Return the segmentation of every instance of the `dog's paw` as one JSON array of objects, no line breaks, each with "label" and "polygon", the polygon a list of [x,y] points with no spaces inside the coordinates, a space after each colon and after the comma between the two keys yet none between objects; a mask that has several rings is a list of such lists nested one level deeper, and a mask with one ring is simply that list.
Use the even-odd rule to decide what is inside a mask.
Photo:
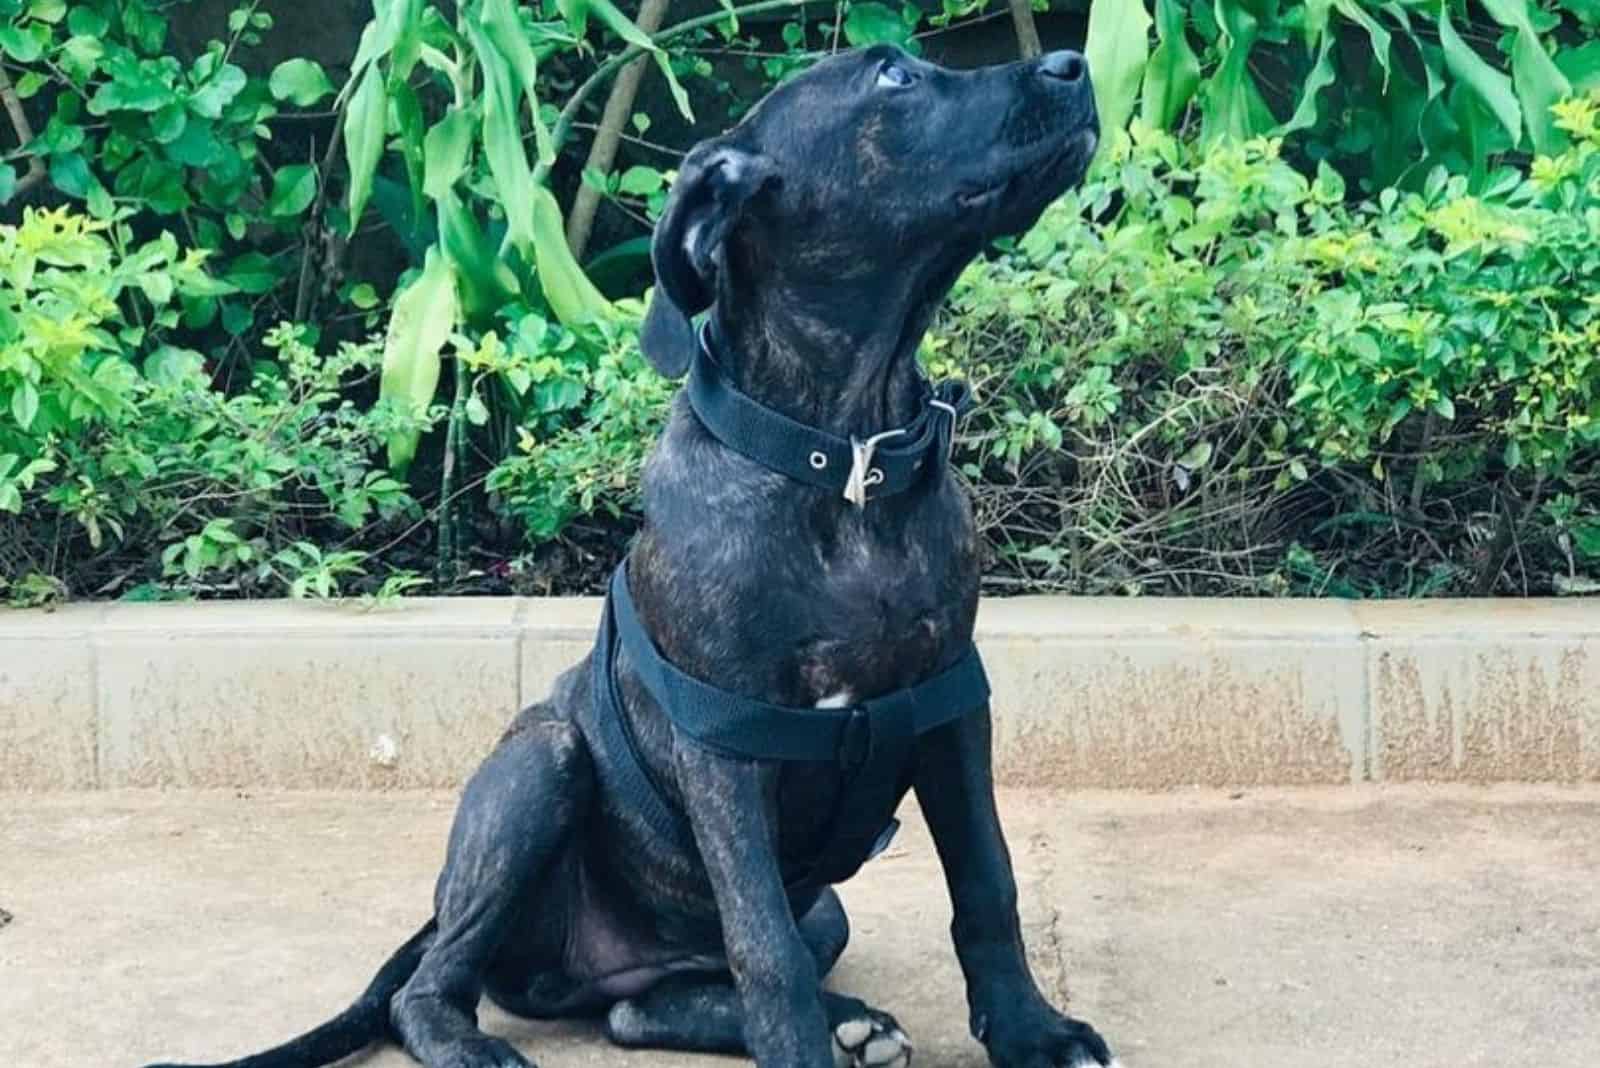
[{"label": "dog's paw", "polygon": [[513,1046],[501,1039],[485,1036],[461,1042],[448,1050],[441,1061],[441,1068],[536,1068],[533,1062],[521,1055]]},{"label": "dog's paw", "polygon": [[910,1062],[913,1050],[910,1040],[893,1017],[862,1005],[858,1013],[834,1023],[832,1030],[834,1062],[836,1068],[905,1068]]},{"label": "dog's paw", "polygon": [[993,1064],[1000,1068],[1118,1068],[1118,1063],[1104,1040],[1089,1024],[1063,1015],[1051,1009],[1045,1009],[1035,1014],[1027,1012],[1022,1020],[994,1021],[993,1028],[984,1028],[984,1039]]}]

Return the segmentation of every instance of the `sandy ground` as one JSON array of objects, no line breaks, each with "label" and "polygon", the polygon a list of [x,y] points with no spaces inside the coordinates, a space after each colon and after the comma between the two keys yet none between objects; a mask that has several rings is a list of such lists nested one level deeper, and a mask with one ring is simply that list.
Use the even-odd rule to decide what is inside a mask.
[{"label": "sandy ground", "polygon": [[[1023,891],[1023,919],[1041,984],[1107,1035],[1129,1068],[1594,1067],[1600,1052],[1600,788],[1350,789],[1149,795],[1006,793],[1001,800]],[[343,1005],[392,947],[423,920],[454,798],[435,794],[78,793],[48,796],[0,795],[0,911],[0,1026],[2,1068],[131,1068],[148,1060],[234,1057],[284,1038]],[[983,1052],[968,1037],[959,973],[947,942],[948,907],[932,847],[913,814],[893,849],[844,889],[856,935],[832,982],[897,1014],[918,1042],[918,1068],[979,1068]],[[483,1020],[550,1068],[728,1065],[734,1060],[617,1052],[589,1024],[527,1024],[487,1009]],[[398,1050],[382,1049],[348,1063],[380,1068],[411,1064]]]}]

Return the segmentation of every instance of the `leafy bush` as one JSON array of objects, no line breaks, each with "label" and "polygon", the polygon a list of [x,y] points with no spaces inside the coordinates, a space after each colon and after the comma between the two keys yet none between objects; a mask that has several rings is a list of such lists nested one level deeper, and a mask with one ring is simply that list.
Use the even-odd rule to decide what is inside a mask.
[{"label": "leafy bush", "polygon": [[1060,201],[1011,254],[967,272],[930,346],[935,365],[964,369],[989,400],[970,427],[962,454],[998,564],[996,587],[1167,593],[1329,592],[1358,595],[1587,589],[1600,561],[1600,520],[1595,504],[1600,421],[1600,146],[1594,100],[1560,106],[1556,118],[1575,146],[1481,197],[1439,171],[1423,189],[1345,208],[1342,181],[1328,168],[1309,182],[1279,158],[1277,141],[1229,142],[1202,153],[1162,134],[1136,128],[1135,145],[1080,191]]},{"label": "leafy bush", "polygon": [[1470,177],[1475,190],[1490,183],[1493,161],[1515,152],[1555,153],[1567,142],[1549,107],[1571,93],[1600,88],[1600,6],[1589,0],[1445,0],[1381,2],[1370,0],[1155,0],[1153,21],[1142,0],[1093,0],[1087,48],[1103,117],[1118,129],[1137,111],[1149,126],[1176,131],[1195,114],[1205,143],[1285,135],[1310,161],[1337,160],[1344,171],[1360,175],[1373,191],[1397,184],[1416,189],[1437,164]]},{"label": "leafy bush", "polygon": [[312,311],[309,263],[321,250],[321,241],[304,241],[303,226],[321,199],[322,168],[310,159],[303,129],[285,145],[274,140],[275,124],[286,115],[302,120],[334,93],[328,77],[315,62],[296,58],[255,76],[246,71],[247,56],[274,20],[259,2],[242,3],[228,15],[226,39],[212,41],[187,64],[173,55],[172,21],[184,15],[189,0],[0,0],[0,53],[22,73],[12,75],[17,107],[8,111],[24,144],[11,162],[0,161],[0,205],[29,192],[34,200],[73,204],[102,220],[120,212],[146,232],[181,227],[189,244],[213,252],[219,274],[234,285],[228,294],[187,297],[184,308],[187,328],[237,336],[288,317],[308,318]]},{"label": "leafy bush", "polygon": [[363,557],[302,543],[343,530],[349,538],[380,535],[386,523],[415,509],[404,487],[373,463],[374,449],[390,434],[415,428],[415,420],[383,404],[363,413],[346,394],[375,372],[376,346],[346,344],[332,357],[316,354],[306,328],[279,327],[265,339],[273,358],[256,361],[248,387],[230,394],[216,387],[205,357],[170,341],[181,320],[180,301],[225,295],[233,288],[205,274],[200,253],[182,253],[170,234],[137,244],[126,224],[92,220],[70,212],[27,210],[19,226],[0,226],[0,491],[0,584],[35,591],[53,586],[75,595],[121,591],[159,580],[165,589],[332,592]]}]

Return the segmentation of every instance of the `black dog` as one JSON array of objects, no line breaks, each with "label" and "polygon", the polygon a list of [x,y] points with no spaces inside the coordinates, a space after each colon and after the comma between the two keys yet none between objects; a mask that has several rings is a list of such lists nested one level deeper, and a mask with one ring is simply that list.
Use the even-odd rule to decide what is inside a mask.
[{"label": "black dog", "polygon": [[[694,370],[727,397],[769,414],[732,449],[682,392],[644,475],[646,521],[610,603],[622,632],[632,611],[658,653],[607,639],[540,704],[522,711],[464,791],[435,895],[435,918],[394,955],[353,1007],[313,1032],[236,1067],[297,1068],[325,1064],[392,1035],[428,1068],[529,1068],[524,1056],[475,1026],[481,994],[514,1013],[538,1017],[606,1012],[606,1035],[621,1045],[750,1053],[763,1068],[904,1065],[911,1047],[891,1017],[819,986],[847,941],[846,917],[830,884],[854,869],[907,790],[914,787],[946,871],[973,1032],[1000,1068],[1076,1068],[1113,1059],[1097,1033],[1047,1004],[1025,963],[1013,873],[993,802],[988,704],[958,709],[895,735],[873,719],[862,761],[751,759],[705,741],[655,700],[650,671],[678,670],[729,697],[815,710],[760,729],[855,715],[843,710],[906,693],[927,704],[930,679],[980,671],[970,648],[979,586],[971,509],[944,462],[955,402],[930,390],[915,364],[918,342],[957,275],[993,235],[1023,232],[1050,201],[1083,176],[1099,130],[1084,61],[1074,53],[959,73],[880,46],[831,58],[772,92],[744,121],[687,156],[653,240],[657,285],[641,339],[647,357],[668,376]],[[750,458],[778,446],[762,426],[852,445],[845,461],[813,449],[814,484]],[[905,484],[889,488],[869,438],[909,424],[924,428],[937,462],[904,452]],[[705,352],[688,317],[711,308]],[[823,484],[847,464],[846,494]],[[687,828],[681,837],[662,833],[662,818]],[[615,691],[615,705],[596,704],[596,689]]]}]

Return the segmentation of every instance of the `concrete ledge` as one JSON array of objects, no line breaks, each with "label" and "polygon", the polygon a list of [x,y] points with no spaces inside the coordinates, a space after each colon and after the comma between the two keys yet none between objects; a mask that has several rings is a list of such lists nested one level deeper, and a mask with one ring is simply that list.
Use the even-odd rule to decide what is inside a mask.
[{"label": "concrete ledge", "polygon": [[[1600,782],[1600,601],[1340,602],[1022,598],[984,602],[978,635],[995,688],[996,764],[1001,781],[1018,785],[1132,788],[1311,784],[1391,780]],[[477,765],[516,708],[538,699],[590,646],[600,606],[595,599],[415,599],[367,611],[354,604],[267,602],[190,605],[95,605],[0,613],[0,791],[149,786],[406,788],[455,786]]]}]

